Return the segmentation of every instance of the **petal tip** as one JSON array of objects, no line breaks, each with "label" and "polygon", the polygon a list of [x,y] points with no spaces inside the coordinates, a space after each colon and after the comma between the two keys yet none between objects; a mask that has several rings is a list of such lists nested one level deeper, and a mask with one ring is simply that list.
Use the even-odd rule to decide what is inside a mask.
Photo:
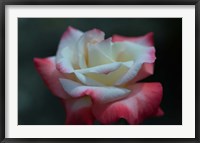
[{"label": "petal tip", "polygon": [[160,108],[159,108],[155,115],[156,117],[160,117],[164,115],[164,111]]},{"label": "petal tip", "polygon": [[147,37],[152,37],[153,39],[154,33],[155,32],[150,32],[145,35]]},{"label": "petal tip", "polygon": [[105,33],[99,29],[95,28],[90,31],[93,31],[97,33]]},{"label": "petal tip", "polygon": [[146,38],[147,45],[149,46],[153,46],[154,44],[154,33],[152,32],[147,33],[144,37]]},{"label": "petal tip", "polygon": [[163,89],[162,84],[159,82],[154,82],[156,83],[152,83],[151,86],[149,83],[150,87],[151,88],[157,91],[158,94],[159,92],[162,96]]},{"label": "petal tip", "polygon": [[34,65],[38,71],[38,66],[39,68],[42,62],[43,62],[41,58],[33,58],[33,61]]},{"label": "petal tip", "polygon": [[33,61],[35,65],[39,65],[37,64],[39,63],[41,59],[39,58],[35,58],[37,57],[33,58]]},{"label": "petal tip", "polygon": [[77,29],[71,26],[68,26],[65,31],[62,35],[61,39],[63,39],[69,36],[71,32],[78,30]]},{"label": "petal tip", "polygon": [[35,57],[34,59],[33,57],[33,62],[36,67],[38,67],[47,63],[48,61],[48,59],[46,58],[39,58]]},{"label": "petal tip", "polygon": [[74,70],[67,69],[61,64],[63,63],[57,63],[56,66],[56,68],[59,72],[64,73],[72,73],[73,71]]},{"label": "petal tip", "polygon": [[71,26],[68,26],[67,29],[67,30],[71,31],[69,30],[75,30],[77,29]]},{"label": "petal tip", "polygon": [[105,36],[105,33],[99,29],[95,28],[93,29],[88,31],[89,34],[90,32],[93,36],[93,34],[96,35],[94,34]]}]

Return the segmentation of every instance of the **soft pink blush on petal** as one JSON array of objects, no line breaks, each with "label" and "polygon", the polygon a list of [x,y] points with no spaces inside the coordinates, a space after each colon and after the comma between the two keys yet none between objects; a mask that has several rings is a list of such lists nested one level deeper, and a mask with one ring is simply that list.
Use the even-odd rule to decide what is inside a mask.
[{"label": "soft pink blush on petal", "polygon": [[75,37],[77,34],[75,33],[80,33],[82,32],[77,29],[71,26],[69,26],[63,34],[61,38],[61,40],[66,41],[64,40],[68,40],[69,36],[71,39],[71,36]]},{"label": "soft pink blush on petal", "polygon": [[140,44],[147,46],[154,46],[153,36],[153,32],[149,32],[151,33],[147,33],[146,35],[138,37],[129,37],[118,35],[113,35],[112,37],[112,41],[115,42],[130,41]]},{"label": "soft pink blush on petal", "polygon": [[49,57],[47,58],[34,58],[34,63],[37,70],[40,75],[52,93],[57,96],[61,98],[66,99],[68,96],[64,90],[60,83],[59,78],[63,77],[57,70],[55,64],[55,57]]},{"label": "soft pink blush on petal", "polygon": [[72,97],[75,98],[87,96],[91,97],[92,101],[94,104],[99,103],[106,103],[114,101],[125,97],[130,91],[130,90],[123,88],[112,87],[90,86],[86,86],[76,82],[70,80],[64,79],[60,79],[61,84],[66,92]]},{"label": "soft pink blush on petal", "polygon": [[77,67],[78,62],[76,58],[74,58],[78,56],[77,55],[75,49],[76,44],[78,40],[83,34],[81,31],[70,26],[69,26],[63,34],[59,43],[59,44],[56,56],[56,66],[57,70],[61,72],[62,73],[69,73],[73,72],[75,64]]},{"label": "soft pink blush on petal", "polygon": [[133,66],[129,69],[127,73],[118,80],[115,85],[127,84],[128,82],[132,81],[132,83],[133,83],[139,80],[143,79],[148,76],[153,72],[153,64],[155,60],[155,58],[151,58],[150,55],[147,55],[147,57],[146,61],[140,62],[142,63],[138,62],[135,62]]},{"label": "soft pink blush on petal", "polygon": [[142,67],[141,68],[135,77],[126,84],[129,85],[130,85],[134,83],[147,77],[151,75],[153,75],[154,71],[154,63],[143,63]]},{"label": "soft pink blush on petal", "polygon": [[119,119],[122,118],[126,119],[129,124],[138,124],[140,123],[145,119],[149,117],[158,116],[164,115],[162,110],[159,106],[162,98],[162,85],[159,83],[138,83],[131,87],[132,92],[129,95],[129,96],[125,98],[118,101],[106,104],[97,104],[93,106],[93,113],[97,120],[104,124],[109,124],[115,122]]},{"label": "soft pink blush on petal", "polygon": [[61,98],[61,101],[64,105],[66,113],[66,124],[92,124],[94,119],[92,114],[91,111],[91,104],[89,99],[86,100],[85,97],[77,98],[74,99],[65,92],[58,79],[63,77],[57,70],[55,66],[55,59],[54,57],[51,57],[47,58],[34,58],[34,63],[37,70],[48,87],[53,94]]},{"label": "soft pink blush on petal", "polygon": [[89,125],[93,124],[94,120],[95,120],[93,115],[91,107],[92,103],[89,97],[84,96],[84,97],[77,98],[73,98],[66,100],[62,100],[63,105],[64,104],[66,115],[66,119],[65,123],[68,125],[82,125],[86,124]]},{"label": "soft pink blush on petal", "polygon": [[164,111],[160,108],[159,107],[155,115],[157,117],[163,116],[164,115]]},{"label": "soft pink blush on petal", "polygon": [[[130,41],[140,44],[147,46],[154,46],[153,36],[153,32],[151,32],[143,36],[137,37],[128,37],[117,35],[113,35],[112,40],[114,42]],[[154,63],[144,63],[138,73],[135,78],[128,83],[133,83],[143,79],[151,75],[153,75],[154,71]],[[150,56],[150,58],[155,59],[155,49],[153,50],[151,50],[149,54]]]}]

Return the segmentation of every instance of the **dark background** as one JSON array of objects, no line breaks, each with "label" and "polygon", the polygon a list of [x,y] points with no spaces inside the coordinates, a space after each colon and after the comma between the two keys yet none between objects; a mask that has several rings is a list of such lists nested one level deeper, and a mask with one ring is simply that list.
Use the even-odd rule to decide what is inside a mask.
[{"label": "dark background", "polygon": [[[161,106],[165,113],[164,117],[147,119],[141,124],[162,125],[178,125],[182,124],[182,18],[104,18],[31,18],[19,18],[18,21],[18,125],[62,125],[65,121],[65,112],[58,98],[52,95],[44,83],[34,67],[33,60],[34,57],[46,57],[55,55],[57,50],[58,44],[61,36],[68,26],[72,26],[84,32],[91,29],[96,28],[100,29],[105,32],[106,39],[114,34],[118,34],[126,36],[142,36],[149,32],[154,32],[154,39],[156,51],[156,55],[155,70],[154,75],[147,78],[143,81],[152,81],[161,82],[163,87],[163,99],[161,103]],[[121,120],[116,124],[126,124],[125,120]]]}]

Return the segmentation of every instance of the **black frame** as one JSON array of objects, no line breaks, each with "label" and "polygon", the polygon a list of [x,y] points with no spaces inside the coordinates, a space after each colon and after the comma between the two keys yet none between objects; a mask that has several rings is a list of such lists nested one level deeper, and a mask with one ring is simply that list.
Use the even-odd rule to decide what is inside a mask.
[{"label": "black frame", "polygon": [[[199,123],[200,117],[200,102],[198,86],[199,84],[199,74],[198,74],[200,66],[198,66],[200,58],[198,57],[200,54],[200,50],[198,49],[200,46],[200,0],[122,0],[117,0],[113,1],[109,0],[71,0],[37,0],[33,1],[23,0],[0,0],[0,9],[1,13],[0,20],[0,44],[1,42],[0,49],[0,67],[1,71],[0,78],[1,84],[0,89],[1,93],[0,98],[0,141],[3,143],[11,143],[18,142],[16,143],[25,142],[38,142],[36,143],[44,142],[42,143],[49,142],[86,142],[90,142],[88,141],[95,142],[140,142],[138,143],[145,142],[162,142],[166,143],[170,142],[181,143],[195,143],[200,142],[200,127]],[[21,138],[15,139],[17,138],[5,138],[5,82],[6,84],[5,77],[5,9],[6,5],[195,5],[195,69],[195,80],[195,122],[196,120],[195,127],[195,138],[178,138],[174,139],[170,138],[160,138],[162,139],[154,138],[149,138],[141,139],[143,138],[137,139],[139,138],[121,139],[123,138],[117,139],[114,138],[110,139],[103,138],[99,139],[85,139],[81,138],[75,139],[70,138],[66,139],[62,138],[63,139],[52,139],[48,138],[44,139],[29,138],[27,139]]]}]

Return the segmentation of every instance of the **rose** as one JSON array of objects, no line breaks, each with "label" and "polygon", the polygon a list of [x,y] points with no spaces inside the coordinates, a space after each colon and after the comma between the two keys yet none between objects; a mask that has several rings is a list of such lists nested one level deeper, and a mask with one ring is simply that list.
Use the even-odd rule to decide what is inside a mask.
[{"label": "rose", "polygon": [[145,119],[150,117],[163,115],[163,112],[160,106],[162,95],[162,88],[161,84],[157,82],[147,83],[138,83],[138,81],[148,76],[153,74],[153,67],[155,60],[155,49],[153,45],[153,33],[148,33],[147,35],[139,37],[126,37],[115,35],[108,39],[104,40],[104,33],[97,29],[90,30],[84,33],[72,27],[69,27],[63,35],[59,44],[56,56],[45,58],[34,58],[35,67],[53,94],[60,98],[66,110],[66,124],[93,124],[94,120],[98,120],[103,124],[109,124],[115,122],[119,119],[122,118],[126,119],[129,124],[139,124]]}]

